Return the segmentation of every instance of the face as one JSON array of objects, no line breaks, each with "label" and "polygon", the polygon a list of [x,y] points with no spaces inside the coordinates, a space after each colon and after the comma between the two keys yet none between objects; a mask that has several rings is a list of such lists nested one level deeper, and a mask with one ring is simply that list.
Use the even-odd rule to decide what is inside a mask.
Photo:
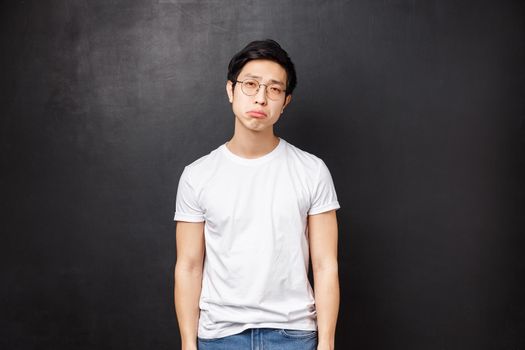
[{"label": "face", "polygon": [[[276,100],[269,99],[266,94],[266,85],[261,85],[258,92],[252,96],[247,96],[241,89],[241,83],[236,83],[232,90],[233,85],[231,81],[228,81],[226,87],[229,99],[234,113],[238,121],[245,127],[254,131],[261,131],[272,127],[278,120],[284,109],[292,99],[290,94],[285,99],[284,94],[280,99]],[[249,61],[243,67],[237,78],[238,82],[247,79],[252,79],[256,80],[260,83],[269,85],[275,83],[281,84],[283,91],[286,87],[286,80],[287,76],[286,71],[282,66],[275,62],[270,60],[257,59]]]}]

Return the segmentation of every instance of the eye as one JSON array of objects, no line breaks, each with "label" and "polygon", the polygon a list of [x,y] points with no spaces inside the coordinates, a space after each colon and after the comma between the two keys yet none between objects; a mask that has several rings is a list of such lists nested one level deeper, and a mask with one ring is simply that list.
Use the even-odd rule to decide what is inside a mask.
[{"label": "eye", "polygon": [[244,82],[244,85],[249,88],[255,88],[257,85],[258,84],[254,81],[249,80]]},{"label": "eye", "polygon": [[283,91],[282,90],[279,86],[275,85],[277,86],[271,86],[270,89],[272,93],[279,94]]}]

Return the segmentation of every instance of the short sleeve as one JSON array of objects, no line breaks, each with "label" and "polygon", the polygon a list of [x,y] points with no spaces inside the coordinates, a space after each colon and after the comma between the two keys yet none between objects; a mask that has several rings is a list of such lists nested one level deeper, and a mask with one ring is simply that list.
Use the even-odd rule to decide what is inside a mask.
[{"label": "short sleeve", "polygon": [[176,196],[176,204],[174,220],[177,221],[200,222],[205,221],[204,212],[199,206],[195,190],[190,181],[188,167],[186,166],[180,178]]},{"label": "short sleeve", "polygon": [[314,184],[314,189],[311,195],[311,204],[307,215],[312,215],[317,214],[331,210],[340,208],[334,184],[329,170],[325,163],[321,159],[319,173],[317,177],[317,180]]}]

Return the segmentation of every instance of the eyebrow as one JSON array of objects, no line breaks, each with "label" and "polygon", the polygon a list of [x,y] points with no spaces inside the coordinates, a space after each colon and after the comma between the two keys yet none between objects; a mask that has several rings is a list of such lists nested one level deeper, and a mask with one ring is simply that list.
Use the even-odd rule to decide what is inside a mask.
[{"label": "eyebrow", "polygon": [[[270,79],[269,82],[271,83],[275,83],[279,84],[283,86],[285,86],[286,85],[282,82],[278,80],[272,79]],[[262,79],[262,77],[248,73],[248,74],[245,75],[245,77],[255,78],[258,79]]]}]

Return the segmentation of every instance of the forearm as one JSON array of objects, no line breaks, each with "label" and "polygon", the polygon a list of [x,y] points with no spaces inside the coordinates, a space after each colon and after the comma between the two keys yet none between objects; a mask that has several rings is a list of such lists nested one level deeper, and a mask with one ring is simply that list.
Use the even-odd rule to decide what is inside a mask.
[{"label": "forearm", "polygon": [[202,284],[202,269],[185,267],[176,263],[175,270],[175,282],[174,295],[175,307],[181,336],[182,348],[196,348],[197,334],[199,315],[199,302]]},{"label": "forearm", "polygon": [[339,288],[338,267],[337,262],[330,266],[318,269],[313,271],[314,277],[314,281],[315,301],[317,314],[318,332],[318,338],[319,346],[323,346],[323,349],[334,349],[335,343],[335,332],[339,308],[340,294]]}]

